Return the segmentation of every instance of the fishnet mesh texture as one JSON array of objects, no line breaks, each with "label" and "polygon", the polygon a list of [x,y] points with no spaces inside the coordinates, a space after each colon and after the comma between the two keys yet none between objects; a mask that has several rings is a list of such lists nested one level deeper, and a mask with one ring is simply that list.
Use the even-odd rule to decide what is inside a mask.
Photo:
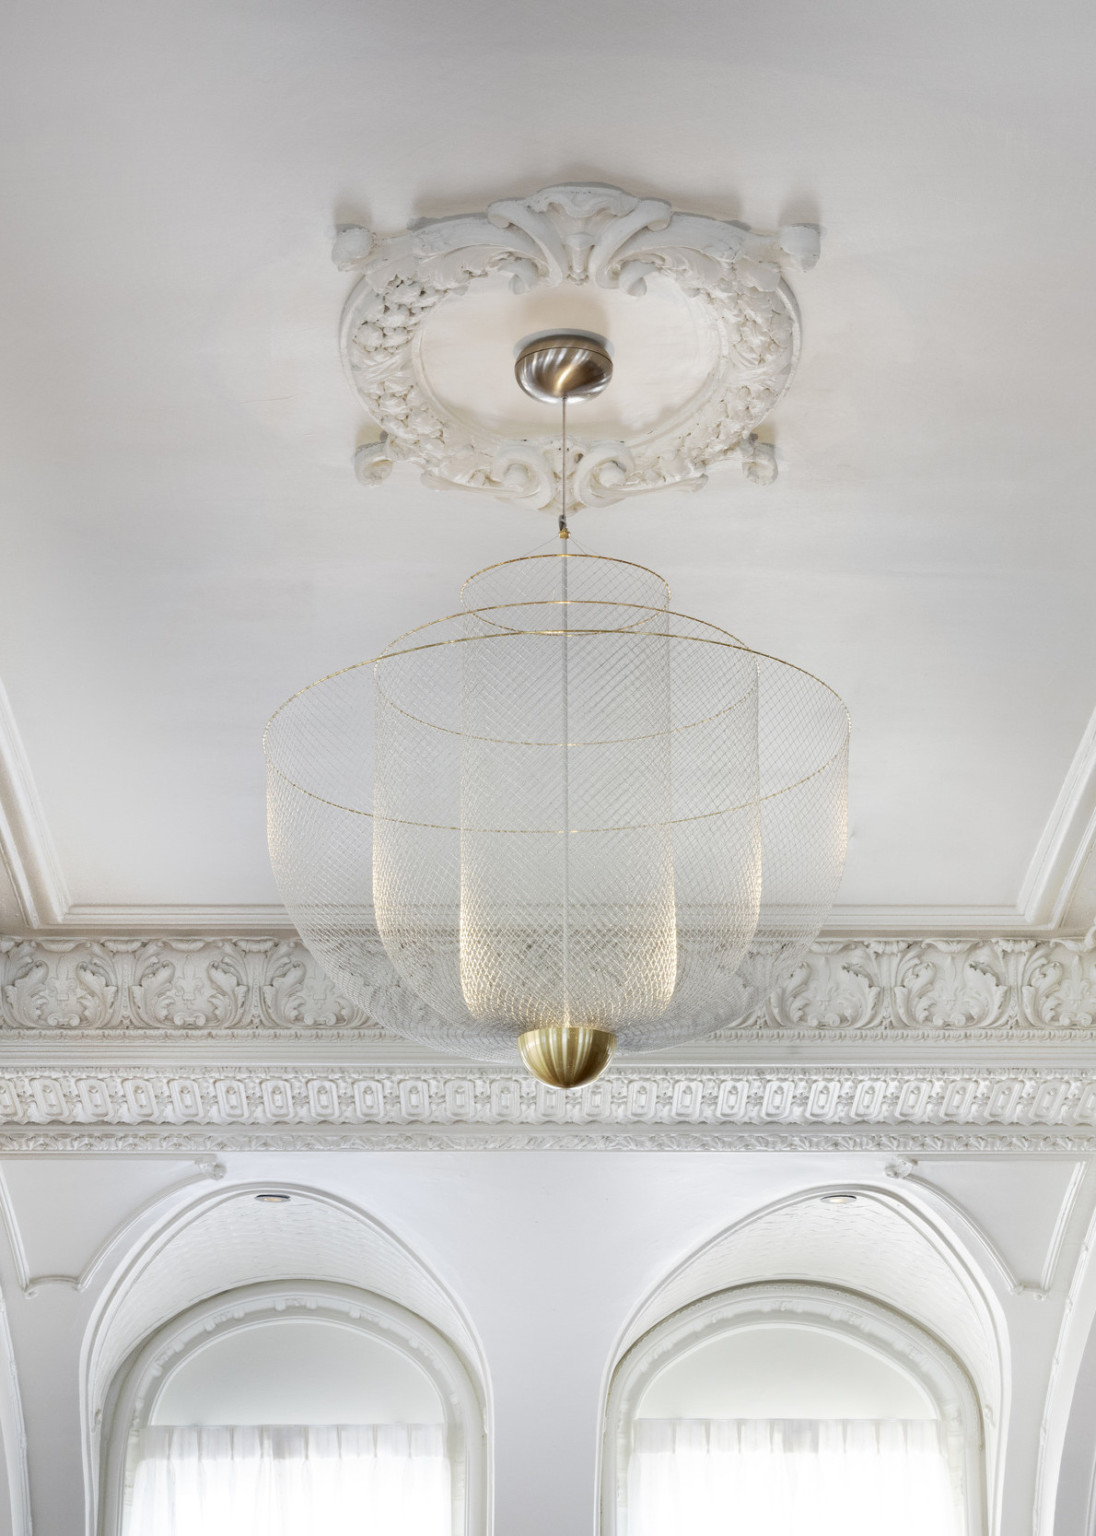
[{"label": "fishnet mesh texture", "polygon": [[622,1050],[650,1049],[702,1035],[742,1017],[802,957],[832,904],[844,858],[847,715],[830,689],[787,664],[757,655],[712,626],[670,612],[662,578],[624,562],[553,554],[493,568],[465,584],[463,612],[397,640],[384,657],[317,682],[283,706],[268,728],[270,842],[278,885],[303,938],[335,980],[382,1024],[413,1039],[490,1059],[517,1060],[517,1035],[544,1022],[598,1023],[617,1032]]}]

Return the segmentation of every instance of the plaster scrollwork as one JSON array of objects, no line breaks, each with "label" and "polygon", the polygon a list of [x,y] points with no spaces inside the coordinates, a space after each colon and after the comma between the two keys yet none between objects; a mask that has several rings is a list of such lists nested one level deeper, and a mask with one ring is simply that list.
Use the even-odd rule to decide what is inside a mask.
[{"label": "plaster scrollwork", "polygon": [[716,361],[698,390],[666,424],[623,443],[573,439],[568,459],[568,504],[576,510],[667,487],[697,488],[714,465],[737,458],[750,481],[767,484],[777,473],[772,446],[759,442],[755,431],[783,395],[795,370],[799,348],[799,315],[784,273],[812,267],[820,254],[817,228],[796,224],[767,235],[736,222],[676,212],[666,200],[638,197],[612,186],[568,184],[494,202],[482,213],[420,221],[401,234],[383,238],[355,225],[338,230],[332,257],[341,270],[361,274],[344,310],[340,345],[349,381],[382,435],[357,449],[354,468],[362,484],[378,485],[401,459],[418,465],[428,485],[484,491],[531,507],[552,509],[559,501],[563,474],[558,442],[507,439],[473,416],[448,409],[431,384],[420,341],[433,313],[483,279],[506,273],[513,293],[571,285],[616,290],[641,302],[652,279],[670,279],[715,338]]},{"label": "plaster scrollwork", "polygon": [[856,1037],[968,1041],[978,1039],[1076,1040],[1096,1032],[1096,934],[1048,939],[896,939],[820,941],[759,1011],[722,1033],[723,1039],[738,1035]]},{"label": "plaster scrollwork", "polygon": [[807,1025],[828,1029],[878,1029],[955,1034],[990,1030],[1023,1022],[1041,1028],[1038,1012],[1011,1006],[1009,946],[978,942],[936,940],[914,944],[886,941],[865,945],[846,944],[836,953],[816,952],[809,957],[778,993],[771,1013]]},{"label": "plaster scrollwork", "polygon": [[[299,940],[283,938],[71,939],[0,938],[0,1038],[55,1040],[355,1040],[388,1038],[363,1010],[340,995]],[[820,941],[766,1003],[714,1037],[714,1041],[815,1042],[827,1041],[922,1042],[943,1046],[976,1042],[1064,1044],[1096,1040],[1096,935],[1072,938],[972,940],[912,939]]]},{"label": "plaster scrollwork", "polygon": [[380,1032],[357,1006],[341,996],[298,941],[272,938],[194,939],[21,940],[0,938],[0,1033],[70,1040],[117,1036],[152,1039],[311,1037],[318,1035],[379,1036]]},{"label": "plaster scrollwork", "polygon": [[[384,1031],[338,992],[297,938],[0,938],[0,1037],[46,1040],[342,1040],[385,1040]],[[714,1041],[877,1041],[883,1043],[969,1044],[975,1041],[1052,1044],[1096,1040],[1096,937],[935,939],[820,940],[768,1001],[716,1035]]]},{"label": "plaster scrollwork", "polygon": [[97,953],[99,946],[68,945],[45,947],[29,941],[9,943],[3,953],[2,1022],[10,1030],[69,1035],[103,1032],[119,1025],[124,1007],[117,983],[117,963],[110,952]]},{"label": "plaster scrollwork", "polygon": [[1021,972],[1020,988],[1023,1005],[1029,1013],[1046,1021],[1048,1027],[1073,1030],[1091,1030],[1096,1028],[1096,970],[1091,957],[1077,949],[1060,949],[1027,956]]}]

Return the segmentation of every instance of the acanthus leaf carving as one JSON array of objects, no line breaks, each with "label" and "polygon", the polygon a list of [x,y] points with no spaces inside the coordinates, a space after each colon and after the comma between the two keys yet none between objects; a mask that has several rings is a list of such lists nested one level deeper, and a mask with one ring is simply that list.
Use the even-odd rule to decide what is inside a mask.
[{"label": "acanthus leaf carving", "polygon": [[129,994],[136,1019],[157,1032],[166,1029],[183,1033],[213,1029],[233,1030],[248,1015],[248,991],[245,961],[226,948],[214,958],[199,949],[151,944],[142,952],[130,983]]},{"label": "acanthus leaf carving", "polygon": [[1027,958],[1021,986],[1021,995],[1025,1011],[1034,1022],[1050,1030],[1092,1031],[1096,1024],[1096,956],[1073,949],[1050,952],[1037,951]]},{"label": "acanthus leaf carving", "polygon": [[[187,1039],[386,1038],[364,1010],[341,996],[297,938],[94,939],[74,937],[61,939],[0,938],[0,1030],[7,1039]],[[1080,1037],[1096,1040],[1096,936],[1045,939],[880,939],[820,940],[763,1005],[711,1037],[714,1042],[768,1041],[773,1043],[868,1039],[902,1048],[912,1041],[958,1046],[980,1041],[1074,1044]]]},{"label": "acanthus leaf carving", "polygon": [[825,1031],[862,1031],[877,1023],[882,999],[882,990],[864,966],[852,962],[833,966],[828,956],[811,953],[775,993],[770,1005],[775,1017],[792,1023],[795,1028]]},{"label": "acanthus leaf carving", "polygon": [[341,995],[325,975],[309,965],[307,954],[299,946],[283,943],[270,957],[260,989],[262,1016],[270,1029],[275,1030],[288,1026],[313,1032],[358,1030],[369,1027],[362,1010]]},{"label": "acanthus leaf carving", "polygon": [[895,1009],[903,1024],[921,1029],[929,1022],[936,1028],[954,1030],[991,1029],[1005,1021],[1008,993],[1002,960],[985,947],[941,941],[916,956],[907,959],[899,966],[894,992]]},{"label": "acanthus leaf carving", "polygon": [[4,957],[2,995],[4,1020],[19,1029],[68,1035],[81,1032],[96,1032],[108,1029],[119,1020],[119,990],[111,965],[90,946],[76,950],[17,940]]}]

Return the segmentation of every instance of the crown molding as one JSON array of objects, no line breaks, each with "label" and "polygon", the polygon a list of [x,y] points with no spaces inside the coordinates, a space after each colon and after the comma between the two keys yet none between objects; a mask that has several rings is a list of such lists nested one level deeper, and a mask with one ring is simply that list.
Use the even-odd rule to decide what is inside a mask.
[{"label": "crown molding", "polygon": [[31,929],[53,926],[64,921],[71,904],[68,890],[6,691],[0,681],[0,857],[11,880],[24,920]]},{"label": "crown molding", "polygon": [[[198,1042],[255,1046],[270,1042],[395,1044],[394,1039],[336,990],[299,939],[275,936],[116,938],[87,935],[0,939],[0,1037],[9,1048],[19,1042],[55,1045]],[[888,1052],[968,1046],[1010,1050],[1018,1046],[1077,1048],[1096,1045],[1096,931],[1081,938],[921,938],[822,939],[764,1005],[706,1041],[707,1050],[735,1054],[748,1044],[791,1048],[878,1047]]]},{"label": "crown molding", "polygon": [[932,905],[838,905],[832,910],[822,931],[824,939],[906,937],[922,935],[938,938],[964,938],[1032,935],[1050,933],[1051,929],[1033,928],[1017,906],[1003,905],[936,906]]},{"label": "crown molding", "polygon": [[1027,926],[1053,928],[1062,923],[1085,864],[1096,846],[1096,715],[1093,711],[1035,851],[1020,891],[1018,909]]},{"label": "crown molding", "polygon": [[[274,903],[262,905],[136,904],[73,904],[55,922],[27,924],[38,936],[97,935],[127,938],[136,935],[156,936],[223,936],[229,938],[243,934],[290,936],[297,932],[283,905]],[[1018,907],[1005,905],[932,906],[838,905],[832,911],[823,930],[824,938],[921,936],[951,937],[1051,935],[1058,925],[1032,925]],[[1075,857],[1079,870],[1087,856],[1087,848]],[[1069,902],[1057,903],[1064,909]]]},{"label": "crown molding", "polygon": [[[159,937],[169,935],[234,936],[242,934],[293,935],[296,931],[283,905],[274,903],[263,905],[131,904],[77,904],[69,906],[56,922],[28,925],[39,935],[95,935],[127,937],[137,934]],[[1018,907],[1004,905],[959,907],[836,905],[822,933],[828,938],[925,935],[966,937],[1050,932],[1050,929],[1031,929]]]},{"label": "crown molding", "polygon": [[[275,903],[263,905],[132,904],[72,904],[55,923],[32,925],[37,933],[117,936],[216,935],[231,937],[241,934],[293,935],[296,931],[283,905]],[[1051,934],[1057,925],[1032,925],[1017,906],[970,905],[966,906],[838,905],[832,911],[823,930],[824,938],[913,936],[956,937]],[[1083,865],[1088,849],[1075,856],[1078,869]],[[1064,910],[1068,900],[1056,903]]]},{"label": "crown molding", "polygon": [[173,1069],[127,1064],[108,1071],[23,1067],[0,1076],[0,1154],[118,1150],[196,1153],[236,1149],[564,1148],[682,1150],[893,1150],[901,1155],[890,1171],[895,1178],[909,1176],[917,1153],[966,1151],[1091,1152],[1096,1146],[1096,1069],[1060,1073],[1020,1068],[990,1075],[940,1066],[869,1072],[852,1067],[613,1069],[595,1084],[567,1093],[503,1069],[330,1067],[317,1072],[282,1065],[234,1066],[188,1063]]},{"label": "crown molding", "polygon": [[55,927],[63,933],[119,935],[125,937],[135,934],[223,934],[230,936],[253,933],[264,935],[293,935],[296,931],[283,904],[273,903],[247,905],[148,904],[140,905],[77,904],[69,906]]}]

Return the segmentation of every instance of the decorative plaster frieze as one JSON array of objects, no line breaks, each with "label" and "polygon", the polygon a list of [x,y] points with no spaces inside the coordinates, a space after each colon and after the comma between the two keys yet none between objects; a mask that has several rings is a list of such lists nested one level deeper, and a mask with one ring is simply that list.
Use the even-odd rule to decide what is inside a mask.
[{"label": "decorative plaster frieze", "polygon": [[339,995],[299,940],[239,937],[230,939],[0,939],[0,1031],[43,1038],[74,1040],[118,1037],[131,1039],[329,1038],[381,1037],[381,1032],[356,1005]]},{"label": "decorative plaster frieze", "polygon": [[1082,937],[1048,939],[916,939],[820,941],[759,1014],[724,1034],[794,1035],[825,1038],[873,1035],[905,1039],[966,1040],[987,1038],[1067,1040],[1096,1032],[1096,932]]},{"label": "decorative plaster frieze", "polygon": [[339,229],[332,256],[341,270],[362,274],[343,311],[341,345],[346,375],[383,436],[358,448],[354,468],[363,485],[379,484],[399,459],[417,464],[428,485],[480,490],[539,509],[558,506],[563,470],[559,440],[504,439],[470,410],[458,414],[445,406],[425,367],[422,335],[438,305],[462,296],[471,285],[503,273],[513,294],[568,285],[618,290],[640,303],[651,280],[670,279],[713,339],[716,362],[699,389],[667,425],[623,442],[571,440],[567,470],[568,505],[575,510],[670,486],[699,487],[713,465],[737,457],[749,479],[764,484],[776,477],[772,446],[759,442],[754,431],[781,398],[794,372],[799,350],[799,312],[783,277],[788,268],[806,270],[818,260],[820,237],[816,226],[792,225],[766,235],[735,222],[676,212],[664,200],[638,197],[608,185],[563,184],[524,197],[498,200],[481,213],[423,221],[392,237],[380,237],[357,225]]},{"label": "decorative plaster frieze", "polygon": [[584,1089],[565,1092],[509,1071],[338,1067],[314,1071],[282,1066],[210,1066],[191,1063],[152,1071],[145,1065],[121,1066],[108,1071],[22,1068],[0,1075],[0,1150],[151,1144],[172,1150],[293,1145],[598,1146],[765,1144],[790,1147],[824,1144],[923,1150],[932,1143],[998,1146],[1003,1138],[1066,1151],[1096,1146],[1096,1071],[1050,1072],[1019,1069],[981,1073],[941,1067],[891,1070],[855,1068],[614,1070]]},{"label": "decorative plaster frieze", "polygon": [[[0,1038],[69,1041],[250,1041],[391,1039],[357,1007],[339,994],[298,939],[239,937],[228,939],[0,939]],[[951,1043],[1096,1042],[1096,934],[1081,938],[968,940],[900,939],[821,941],[767,1004],[715,1038],[729,1041]]]}]

